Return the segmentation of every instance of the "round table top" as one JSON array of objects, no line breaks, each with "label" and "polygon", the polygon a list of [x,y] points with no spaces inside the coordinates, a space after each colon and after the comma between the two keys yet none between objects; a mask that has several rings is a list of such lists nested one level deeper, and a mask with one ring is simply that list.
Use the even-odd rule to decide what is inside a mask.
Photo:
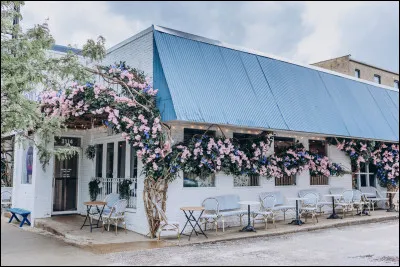
[{"label": "round table top", "polygon": [[398,193],[398,191],[394,192],[395,191],[390,191],[385,193],[394,194]]},{"label": "round table top", "polygon": [[340,194],[328,194],[324,196],[331,197],[341,197],[344,195]]},{"label": "round table top", "polygon": [[183,207],[179,208],[182,210],[189,211],[201,211],[205,209],[204,207],[200,206],[189,206],[187,207]]},{"label": "round table top", "polygon": [[299,197],[289,197],[288,200],[306,200],[309,198]]},{"label": "round table top", "polygon": [[100,201],[90,201],[88,202],[84,202],[83,204],[87,206],[92,205],[106,205],[107,203],[108,202]]},{"label": "round table top", "polygon": [[241,201],[239,202],[238,203],[238,204],[245,205],[258,205],[261,203],[257,201]]}]

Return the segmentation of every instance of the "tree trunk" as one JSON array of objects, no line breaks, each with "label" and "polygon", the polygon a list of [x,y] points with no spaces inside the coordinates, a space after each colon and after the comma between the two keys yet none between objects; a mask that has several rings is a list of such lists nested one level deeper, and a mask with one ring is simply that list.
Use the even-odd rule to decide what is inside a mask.
[{"label": "tree trunk", "polygon": [[143,196],[144,204],[149,226],[149,234],[151,238],[155,237],[160,224],[160,217],[156,207],[153,203],[157,203],[162,209],[165,213],[166,207],[166,203],[168,184],[165,179],[159,179],[158,181],[154,181],[151,177],[147,177],[144,182],[144,192]]}]

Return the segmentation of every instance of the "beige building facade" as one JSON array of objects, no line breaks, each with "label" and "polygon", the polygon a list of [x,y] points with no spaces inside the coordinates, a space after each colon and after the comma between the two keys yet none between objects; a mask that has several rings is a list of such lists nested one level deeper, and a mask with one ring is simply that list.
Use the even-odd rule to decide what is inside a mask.
[{"label": "beige building facade", "polygon": [[327,60],[311,64],[312,65],[327,69],[358,78],[365,80],[382,84],[391,87],[398,88],[399,74],[391,71],[387,70],[359,61],[352,59],[350,55],[344,56]]}]

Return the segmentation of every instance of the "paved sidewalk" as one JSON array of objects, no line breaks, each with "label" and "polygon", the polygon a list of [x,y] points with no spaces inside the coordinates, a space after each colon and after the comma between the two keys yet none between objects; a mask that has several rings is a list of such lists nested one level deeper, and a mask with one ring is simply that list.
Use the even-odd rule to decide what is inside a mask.
[{"label": "paved sidewalk", "polygon": [[251,266],[308,266],[313,265],[328,266],[399,266],[399,221],[394,221],[349,226],[270,237],[265,237],[189,245],[180,247],[170,247],[158,249],[110,254],[111,265],[118,266],[131,265],[138,266],[153,265],[174,266],[197,266],[202,265],[213,266],[217,265],[232,266],[240,266],[244,265]]},{"label": "paved sidewalk", "polygon": [[53,237],[26,230],[4,222],[3,216],[1,219],[1,266],[20,265],[50,266],[54,265],[104,265],[105,255],[98,255],[67,244],[61,240],[56,239]]}]

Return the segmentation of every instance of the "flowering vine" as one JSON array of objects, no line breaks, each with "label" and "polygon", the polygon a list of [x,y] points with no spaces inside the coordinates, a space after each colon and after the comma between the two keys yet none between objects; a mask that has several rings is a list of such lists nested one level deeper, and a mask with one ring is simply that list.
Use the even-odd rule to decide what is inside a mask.
[{"label": "flowering vine", "polygon": [[381,142],[340,138],[329,138],[328,140],[332,145],[336,145],[337,148],[349,155],[352,165],[355,170],[359,170],[361,164],[367,164],[372,163],[377,169],[377,175],[380,185],[384,187],[391,186],[397,186],[399,182],[399,144],[392,144]]}]

